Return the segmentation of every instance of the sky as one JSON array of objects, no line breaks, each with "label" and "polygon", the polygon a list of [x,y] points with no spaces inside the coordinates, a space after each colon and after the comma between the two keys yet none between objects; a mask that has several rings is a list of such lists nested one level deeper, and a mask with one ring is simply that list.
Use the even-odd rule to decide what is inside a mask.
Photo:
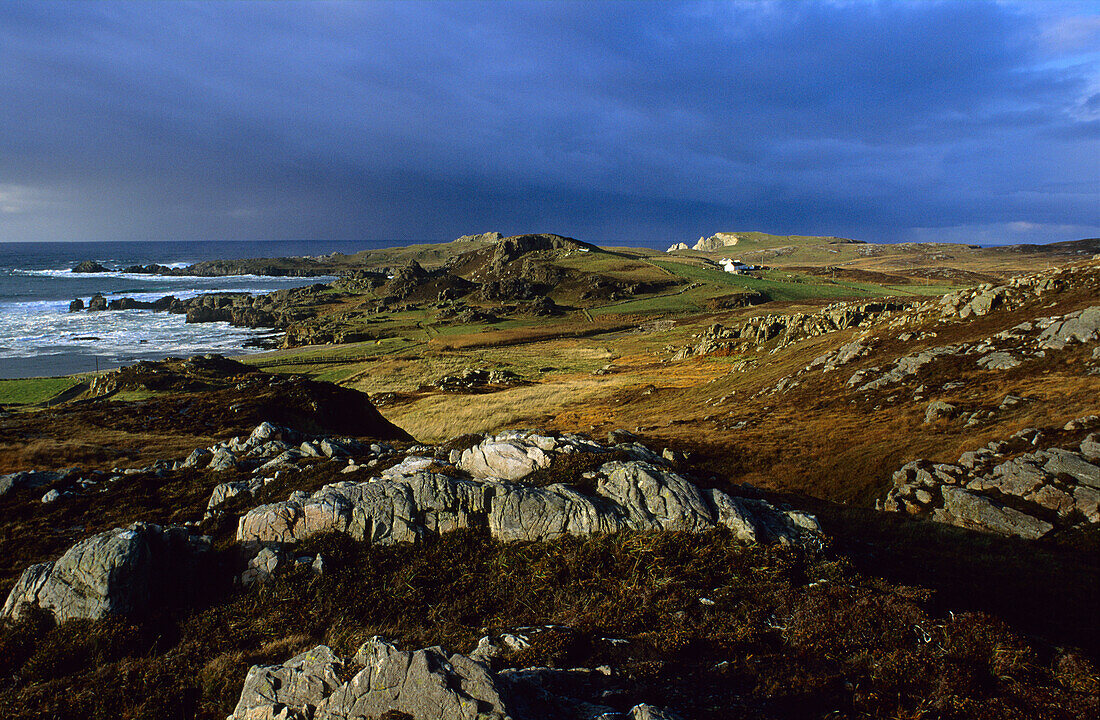
[{"label": "sky", "polygon": [[723,231],[758,230],[782,234],[836,235],[871,241],[937,241],[1000,244],[1100,238],[1100,2],[855,2],[270,2],[7,2],[0,3],[0,241],[283,240],[443,241],[474,232],[553,232],[600,244],[663,246]]}]

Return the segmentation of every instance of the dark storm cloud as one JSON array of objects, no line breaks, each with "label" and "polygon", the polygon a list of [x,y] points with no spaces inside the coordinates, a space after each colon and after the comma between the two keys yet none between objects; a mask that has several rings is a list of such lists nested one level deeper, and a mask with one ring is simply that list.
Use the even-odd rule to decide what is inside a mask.
[{"label": "dark storm cloud", "polygon": [[840,234],[870,239],[924,238],[937,231],[953,240],[1003,241],[1057,239],[1100,233],[1099,9],[1091,4],[792,2],[716,3],[65,3],[0,3],[0,239],[273,238],[445,239],[482,229],[556,231],[598,242],[673,242],[724,229]]}]

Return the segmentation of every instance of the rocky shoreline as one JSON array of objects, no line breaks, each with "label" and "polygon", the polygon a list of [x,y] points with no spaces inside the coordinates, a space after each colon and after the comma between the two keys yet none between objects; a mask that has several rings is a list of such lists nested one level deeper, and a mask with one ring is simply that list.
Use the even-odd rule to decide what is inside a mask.
[{"label": "rocky shoreline", "polygon": [[[69,304],[69,312],[99,312],[133,310],[147,310],[186,315],[186,323],[226,322],[235,327],[266,328],[285,331],[293,324],[313,317],[318,307],[336,302],[340,295],[333,295],[331,286],[318,283],[304,287],[281,290],[259,295],[248,293],[205,293],[184,299],[169,295],[153,301],[143,301],[128,297],[108,299],[101,294],[93,295],[87,303],[78,297]],[[327,341],[353,342],[370,338],[366,333],[350,334],[344,333]]]},{"label": "rocky shoreline", "polygon": [[95,261],[82,261],[71,268],[72,273],[89,275],[114,272],[171,277],[220,277],[246,275],[277,277],[313,277],[339,274],[348,267],[347,256],[310,257],[306,256],[290,258],[262,258],[227,260],[207,260],[181,267],[152,264],[109,267]]}]

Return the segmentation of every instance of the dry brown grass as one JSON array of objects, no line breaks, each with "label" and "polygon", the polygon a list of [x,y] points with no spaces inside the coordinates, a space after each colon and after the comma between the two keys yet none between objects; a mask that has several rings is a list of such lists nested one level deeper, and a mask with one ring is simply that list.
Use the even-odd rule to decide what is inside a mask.
[{"label": "dry brown grass", "polygon": [[56,428],[43,428],[39,437],[0,436],[0,473],[31,469],[53,469],[63,466],[84,466],[92,468],[109,468],[115,466],[141,466],[162,458],[187,454],[196,447],[208,445],[213,441],[209,436],[150,432],[142,435],[74,424],[66,432],[58,433]]},{"label": "dry brown grass", "polygon": [[491,329],[465,335],[452,335],[434,338],[429,341],[429,348],[440,350],[463,350],[523,344],[573,337],[584,337],[633,328],[636,323],[624,321],[620,318],[606,319],[600,318],[590,322],[571,320],[559,322],[553,321],[538,327],[507,329]]},{"label": "dry brown grass", "polygon": [[514,427],[543,427],[566,407],[573,404],[583,404],[612,393],[621,386],[622,380],[607,376],[585,379],[554,381],[512,388],[489,394],[476,395],[441,393],[417,400],[407,405],[385,409],[387,417],[422,442],[440,442],[465,433],[490,433]]}]

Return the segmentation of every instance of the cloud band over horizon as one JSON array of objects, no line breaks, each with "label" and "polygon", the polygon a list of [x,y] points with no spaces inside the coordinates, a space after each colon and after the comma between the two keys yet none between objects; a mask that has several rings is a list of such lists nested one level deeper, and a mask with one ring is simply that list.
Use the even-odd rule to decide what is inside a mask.
[{"label": "cloud band over horizon", "polygon": [[0,3],[0,241],[186,239],[447,240],[469,232],[556,232],[603,244],[669,244],[724,230],[839,235],[874,241],[1041,242],[1100,236],[1100,9],[1095,2],[818,2]]}]

